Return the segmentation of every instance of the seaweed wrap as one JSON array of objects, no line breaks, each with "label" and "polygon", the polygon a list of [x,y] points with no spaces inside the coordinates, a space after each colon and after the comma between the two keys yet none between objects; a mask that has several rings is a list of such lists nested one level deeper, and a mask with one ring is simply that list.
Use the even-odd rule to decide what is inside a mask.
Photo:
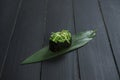
[{"label": "seaweed wrap", "polygon": [[63,30],[59,32],[52,32],[52,33],[49,40],[49,49],[54,52],[56,52],[64,49],[70,47],[72,42],[72,38],[71,33],[67,30]]}]

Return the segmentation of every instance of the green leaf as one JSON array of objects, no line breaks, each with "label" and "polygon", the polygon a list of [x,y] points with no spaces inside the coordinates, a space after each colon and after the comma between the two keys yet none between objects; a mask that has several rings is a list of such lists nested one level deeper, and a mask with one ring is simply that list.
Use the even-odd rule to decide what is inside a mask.
[{"label": "green leaf", "polygon": [[82,32],[72,36],[72,45],[70,47],[58,52],[53,52],[49,50],[49,46],[47,46],[38,51],[23,61],[22,64],[27,64],[31,63],[38,62],[50,59],[64,54],[74,50],[85,45],[86,44],[95,37],[96,33],[96,31],[94,30],[90,30],[88,31]]}]

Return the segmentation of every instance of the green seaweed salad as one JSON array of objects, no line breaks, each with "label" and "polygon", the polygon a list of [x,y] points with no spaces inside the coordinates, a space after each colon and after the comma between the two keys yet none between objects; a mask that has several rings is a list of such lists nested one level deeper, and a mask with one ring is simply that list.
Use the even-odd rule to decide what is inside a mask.
[{"label": "green seaweed salad", "polygon": [[70,32],[67,30],[63,30],[60,32],[52,32],[51,37],[50,35],[50,40],[51,40],[56,43],[59,42],[64,43],[62,42],[68,41],[66,42],[70,43],[71,36],[72,37]]}]

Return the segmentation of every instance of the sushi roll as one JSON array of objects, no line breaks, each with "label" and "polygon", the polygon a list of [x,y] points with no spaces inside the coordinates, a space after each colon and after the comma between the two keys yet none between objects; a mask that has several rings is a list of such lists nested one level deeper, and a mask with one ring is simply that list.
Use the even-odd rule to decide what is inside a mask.
[{"label": "sushi roll", "polygon": [[49,40],[49,49],[54,52],[56,52],[64,49],[70,47],[72,42],[72,38],[71,33],[67,30],[63,30],[60,32],[52,32],[52,33]]}]

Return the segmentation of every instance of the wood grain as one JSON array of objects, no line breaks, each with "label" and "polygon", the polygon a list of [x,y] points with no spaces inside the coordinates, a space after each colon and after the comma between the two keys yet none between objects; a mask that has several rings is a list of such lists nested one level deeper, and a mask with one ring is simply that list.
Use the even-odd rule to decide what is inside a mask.
[{"label": "wood grain", "polygon": [[40,69],[41,65],[40,63],[36,64],[28,65],[20,65],[21,61],[26,58],[26,57],[30,55],[41,48],[43,44],[45,29],[46,6],[46,0],[23,0],[19,15],[18,16],[16,23],[16,27],[12,38],[11,41],[6,60],[2,74],[2,76],[0,80],[40,80]]},{"label": "wood grain", "polygon": [[118,0],[104,0],[106,1],[102,0],[99,0],[101,9],[101,13],[103,14],[103,18],[106,26],[106,30],[108,34],[110,43],[111,44],[111,48],[113,51],[113,55],[115,59],[116,63],[116,67],[118,68],[119,72],[118,72],[120,76],[120,21],[119,23],[120,19],[120,1]]},{"label": "wood grain", "polygon": [[0,0],[0,73],[1,75],[1,70],[3,67],[3,65],[2,65],[4,62],[5,57],[7,53],[8,48],[11,38],[12,34],[14,30],[15,25],[14,27],[14,25],[16,20],[17,13],[19,12],[19,7],[21,4],[20,5],[20,0]]},{"label": "wood grain", "polygon": [[103,23],[99,8],[97,0],[74,0],[75,23],[76,31],[77,32],[90,29],[96,29],[97,31],[97,37],[86,46],[80,49],[79,48],[78,54],[79,52],[79,64],[80,68],[81,80],[119,80],[118,74],[116,68],[113,57],[110,47],[108,39],[106,33],[105,29],[105,25]]}]

